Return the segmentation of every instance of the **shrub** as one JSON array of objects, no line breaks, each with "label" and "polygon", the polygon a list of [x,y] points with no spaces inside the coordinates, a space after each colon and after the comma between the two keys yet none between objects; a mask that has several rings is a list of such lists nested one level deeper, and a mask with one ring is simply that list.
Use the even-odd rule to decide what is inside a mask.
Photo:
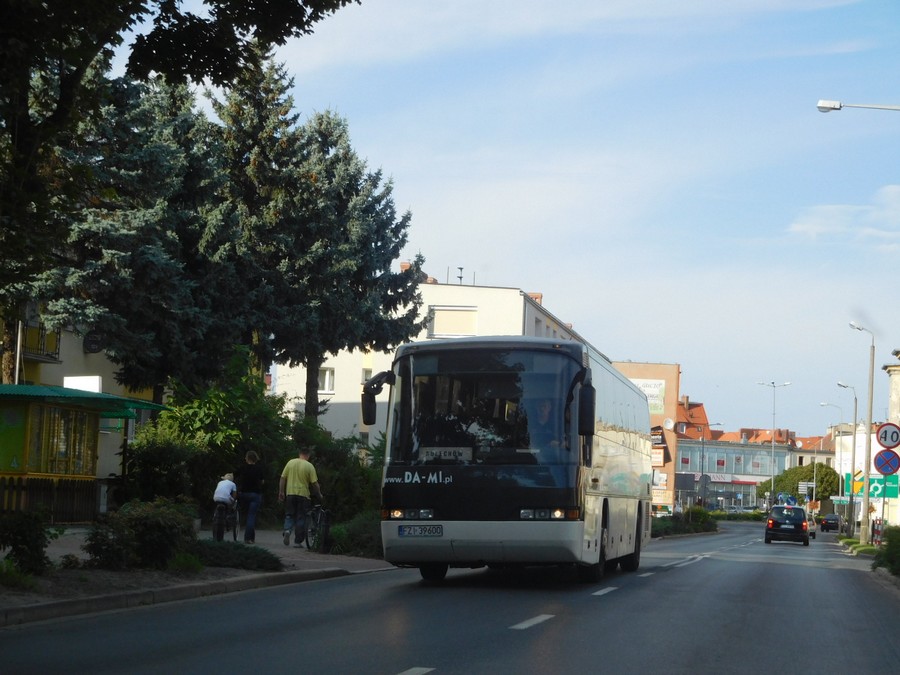
[{"label": "shrub", "polygon": [[269,550],[261,547],[248,546],[238,542],[223,541],[219,542],[209,539],[202,539],[194,542],[191,547],[191,551],[200,561],[204,565],[210,567],[225,567],[254,570],[280,571],[282,567],[281,560]]},{"label": "shrub", "polygon": [[27,574],[42,574],[52,565],[46,554],[46,548],[50,541],[57,538],[64,530],[60,528],[48,528],[49,518],[44,510],[23,512],[19,511],[0,516],[0,551],[9,550],[5,557],[15,565],[20,572]]},{"label": "shrub", "polygon": [[164,570],[177,551],[187,549],[196,539],[192,518],[184,509],[183,505],[177,505],[170,500],[160,498],[150,503],[133,501],[123,506],[114,517],[122,519],[125,525],[134,533],[135,549],[140,565]]},{"label": "shrub", "polygon": [[76,555],[72,554],[66,554],[62,556],[59,562],[59,567],[63,569],[79,569],[82,565],[81,561]]},{"label": "shrub", "polygon": [[345,523],[332,525],[331,530],[332,552],[348,555],[381,559],[383,555],[380,512],[373,510],[362,513]]},{"label": "shrub", "polygon": [[172,559],[168,562],[168,570],[181,573],[196,573],[201,571],[204,566],[198,555],[183,551],[177,551]]},{"label": "shrub", "polygon": [[692,507],[682,514],[677,514],[671,517],[653,518],[651,522],[651,537],[658,537],[676,534],[688,534],[702,532],[715,532],[718,528],[717,521],[703,507]]},{"label": "shrub", "polygon": [[884,567],[892,574],[896,576],[900,576],[900,526],[890,526],[885,529],[882,546],[877,550],[873,563],[873,567]]},{"label": "shrub", "polygon": [[88,533],[82,548],[90,556],[89,565],[104,569],[119,570],[138,564],[134,534],[125,523],[123,519],[114,514],[106,522],[95,524]]},{"label": "shrub", "polygon": [[4,586],[10,588],[25,590],[33,590],[36,586],[36,582],[32,576],[19,570],[11,560],[4,559],[0,561],[0,586]]},{"label": "shrub", "polygon": [[133,565],[165,569],[179,551],[188,550],[196,538],[193,523],[194,508],[188,503],[159,498],[152,502],[130,501],[108,518],[108,523],[96,525],[89,533],[83,548],[91,557],[91,564],[109,569],[123,569]]},{"label": "shrub", "polygon": [[207,449],[198,440],[187,437],[169,425],[152,423],[140,427],[127,455],[128,491],[137,498],[147,501],[159,496],[170,497],[191,493],[192,486],[190,477],[189,466],[191,459],[196,455],[201,454]]}]

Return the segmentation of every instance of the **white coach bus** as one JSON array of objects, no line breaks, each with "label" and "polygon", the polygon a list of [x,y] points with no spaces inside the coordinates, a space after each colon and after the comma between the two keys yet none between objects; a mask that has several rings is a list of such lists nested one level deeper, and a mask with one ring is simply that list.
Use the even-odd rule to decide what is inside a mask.
[{"label": "white coach bus", "polygon": [[363,387],[362,403],[364,423],[375,424],[377,394],[390,384],[382,497],[382,535],[385,560],[397,566],[418,567],[424,580],[441,581],[450,567],[493,567],[572,564],[583,581],[596,581],[620,564],[626,572],[638,569],[641,549],[650,538],[651,496],[651,448],[648,403],[643,393],[613,367],[608,359],[585,343],[538,338],[505,336],[439,340],[403,345],[398,349],[391,370],[375,375]]}]

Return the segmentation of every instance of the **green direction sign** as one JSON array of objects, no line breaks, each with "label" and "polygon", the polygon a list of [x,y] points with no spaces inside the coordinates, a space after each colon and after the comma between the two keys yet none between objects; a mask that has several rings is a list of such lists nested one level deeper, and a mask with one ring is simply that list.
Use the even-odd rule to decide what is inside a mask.
[{"label": "green direction sign", "polygon": [[[869,476],[869,498],[896,498],[900,497],[900,476],[896,474],[885,476]],[[863,497],[863,487],[864,483],[861,477],[853,482],[853,492],[854,496]],[[850,474],[846,472],[844,483],[845,492],[850,492]]]}]

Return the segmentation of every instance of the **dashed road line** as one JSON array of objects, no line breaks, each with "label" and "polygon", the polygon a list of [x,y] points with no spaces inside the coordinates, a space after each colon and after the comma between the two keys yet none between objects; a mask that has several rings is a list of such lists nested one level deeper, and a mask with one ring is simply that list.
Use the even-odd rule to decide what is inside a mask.
[{"label": "dashed road line", "polygon": [[544,622],[554,617],[556,615],[542,614],[510,627],[510,629],[517,630],[524,630]]}]

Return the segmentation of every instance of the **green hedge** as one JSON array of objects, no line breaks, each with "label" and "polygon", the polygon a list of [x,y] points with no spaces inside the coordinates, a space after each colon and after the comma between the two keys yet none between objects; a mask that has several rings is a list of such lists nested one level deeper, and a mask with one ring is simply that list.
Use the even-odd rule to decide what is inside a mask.
[{"label": "green hedge", "polygon": [[896,526],[890,526],[885,529],[884,533],[882,546],[876,551],[873,563],[873,568],[882,567],[886,568],[890,573],[896,576],[900,576],[900,527]]},{"label": "green hedge", "polygon": [[651,524],[651,537],[659,537],[677,534],[687,534],[703,532],[713,532],[718,530],[717,521],[710,512],[701,507],[692,507],[683,513],[668,517],[653,518]]}]

